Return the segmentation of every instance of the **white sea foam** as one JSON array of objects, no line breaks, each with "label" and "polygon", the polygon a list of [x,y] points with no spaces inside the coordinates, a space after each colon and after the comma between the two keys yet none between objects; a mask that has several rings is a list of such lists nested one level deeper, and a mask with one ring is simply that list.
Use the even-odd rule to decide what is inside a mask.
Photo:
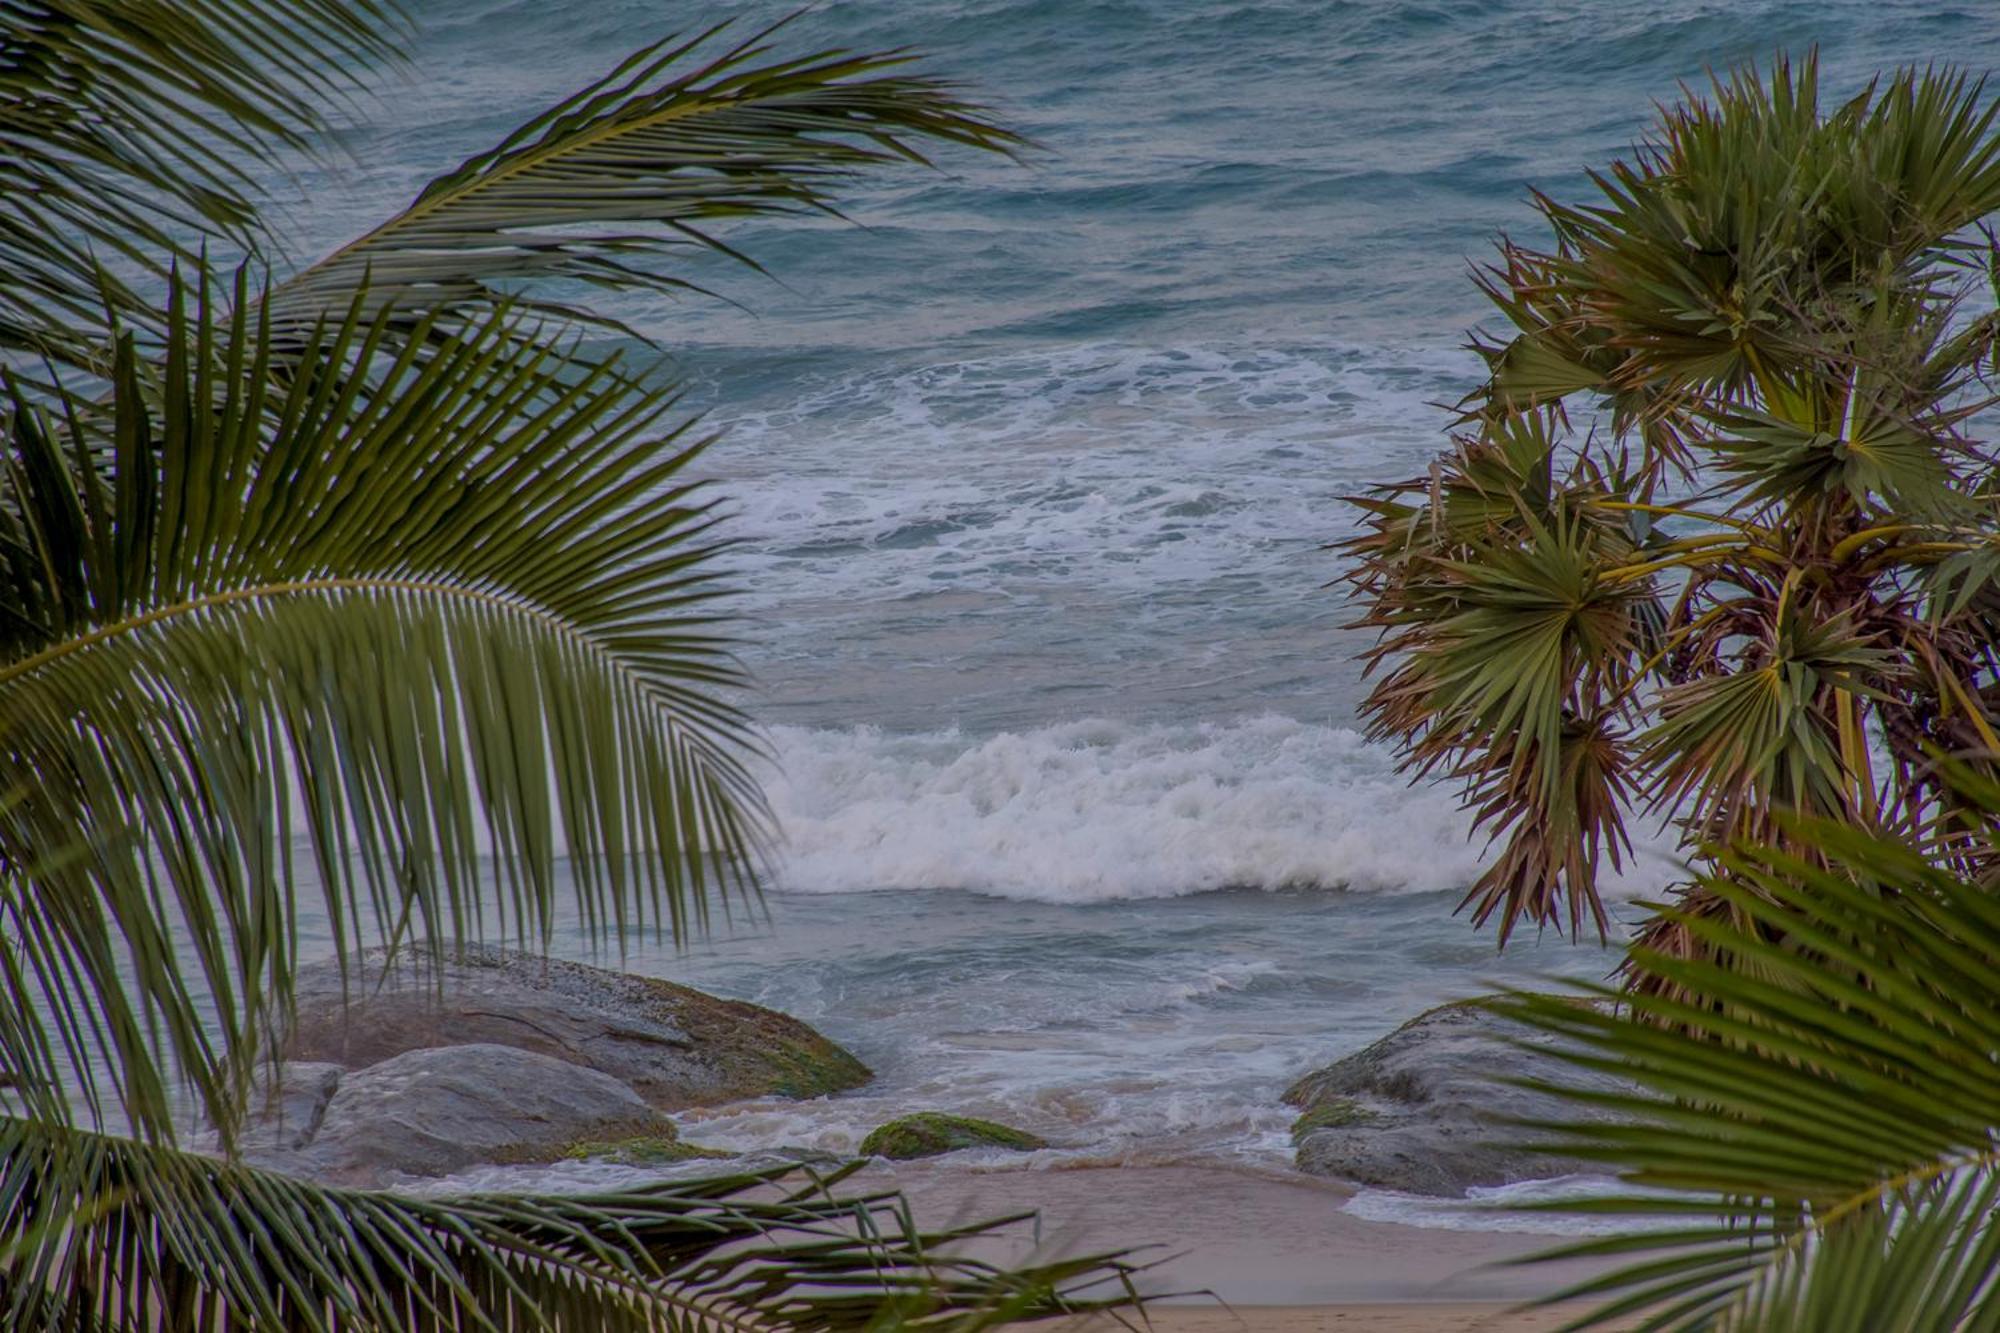
[{"label": "white sea foam", "polygon": [[1642,1191],[1606,1176],[1571,1175],[1551,1179],[1520,1182],[1503,1186],[1471,1189],[1460,1200],[1377,1189],[1363,1189],[1344,1205],[1343,1211],[1366,1220],[1443,1230],[1518,1232],[1567,1236],[1623,1234],[1685,1225],[1685,1219],[1539,1211],[1542,1205],[1631,1196]]},{"label": "white sea foam", "polygon": [[[977,738],[948,732],[904,736],[876,730],[774,729],[780,764],[769,790],[787,843],[779,886],[803,893],[946,887],[1056,903],[1163,897],[1234,887],[1317,887],[1386,892],[1424,892],[1462,888],[1479,874],[1486,841],[1469,837],[1469,819],[1446,790],[1408,785],[1387,750],[1344,728],[1267,715],[1224,722],[1142,724],[1093,719]],[[1614,882],[1621,892],[1649,891],[1663,880],[1658,861],[1643,860]]]},{"label": "white sea foam", "polygon": [[1457,396],[1472,369],[1463,353],[1431,348],[1297,348],[1092,344],[999,354],[982,359],[841,373],[788,396],[783,408],[734,414],[714,463],[739,514],[734,530],[748,545],[752,605],[764,606],[831,594],[886,599],[956,589],[1075,583],[1156,591],[1288,569],[1281,583],[1311,595],[1333,570],[1318,545],[1351,525],[1355,515],[1338,497],[1415,470],[1440,446],[1447,414],[1431,404]]}]

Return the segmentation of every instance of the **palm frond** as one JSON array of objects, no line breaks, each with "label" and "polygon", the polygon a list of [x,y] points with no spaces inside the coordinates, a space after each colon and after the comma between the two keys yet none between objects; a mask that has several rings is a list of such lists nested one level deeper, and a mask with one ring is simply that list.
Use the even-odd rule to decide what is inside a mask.
[{"label": "palm frond", "polygon": [[1658,801],[1669,808],[1686,803],[1714,839],[1771,833],[1768,812],[1777,809],[1818,814],[1860,813],[1837,725],[1822,704],[1827,695],[1865,697],[1901,674],[1899,664],[1846,615],[1815,623],[1799,612],[1795,581],[1780,592],[1769,614],[1767,639],[1745,650],[1739,670],[1701,676],[1662,692],[1657,723],[1646,732],[1647,753],[1657,775]]},{"label": "palm frond", "polygon": [[1479,923],[1498,915],[1503,942],[1521,918],[1582,932],[1586,917],[1602,932],[1606,921],[1596,887],[1600,860],[1616,867],[1629,844],[1622,823],[1637,790],[1621,711],[1660,617],[1647,579],[1610,577],[1633,562],[1640,548],[1624,517],[1595,503],[1617,493],[1593,476],[1555,476],[1549,418],[1525,414],[1461,442],[1448,470],[1360,501],[1374,519],[1346,548],[1362,558],[1350,578],[1374,603],[1359,624],[1383,631],[1369,666],[1387,666],[1365,705],[1374,718],[1373,734],[1402,742],[1408,768],[1458,779],[1477,826],[1506,841],[1501,853],[1465,898]]},{"label": "palm frond", "polygon": [[[1450,775],[1506,848],[1466,902],[1479,920],[1577,922],[1594,901],[1586,865],[1622,842],[1626,789],[1680,826],[1686,851],[1746,831],[1775,837],[1779,813],[1839,814],[1931,841],[1955,798],[1937,781],[1930,753],[2000,755],[2000,694],[1994,691],[1992,451],[1973,426],[1997,401],[1984,383],[1997,331],[1992,314],[1977,314],[1975,266],[1993,256],[1966,233],[2000,206],[2000,109],[1979,81],[1945,67],[1898,69],[1839,104],[1823,104],[1816,57],[1733,71],[1667,109],[1633,154],[1593,176],[1596,198],[1575,204],[1534,197],[1550,236],[1542,250],[1509,239],[1477,280],[1510,332],[1472,339],[1488,375],[1461,403],[1460,430],[1429,476],[1355,501],[1369,514],[1350,577],[1380,638],[1365,658],[1383,675],[1365,705],[1378,735],[1395,739],[1414,772]],[[1590,517],[1600,606],[1628,596],[1634,628],[1598,677],[1547,671],[1555,642],[1510,606],[1503,631],[1468,636],[1480,590],[1525,556],[1553,570],[1508,505],[1543,520],[1558,505]],[[1553,774],[1591,774],[1603,820],[1574,819],[1551,805]],[[1523,763],[1555,754],[1556,718],[1573,743],[1560,764],[1542,764],[1544,800],[1524,800]],[[1550,614],[1588,609],[1575,590],[1548,600]],[[1647,938],[1692,941],[1665,920]],[[1502,693],[1539,707],[1494,707]]]},{"label": "palm frond", "polygon": [[[1987,886],[1942,870],[1905,842],[1831,821],[1793,819],[1790,841],[1820,849],[1816,861],[1763,844],[1737,848],[1703,887],[1729,911],[1668,914],[1704,946],[1694,957],[1639,951],[1638,965],[1672,983],[1671,991],[1624,996],[1625,1012],[1518,995],[1501,1006],[1527,1024],[1567,1039],[1572,1063],[1632,1079],[1630,1094],[1555,1092],[1621,1113],[1621,1119],[1535,1126],[1556,1136],[1549,1149],[1600,1162],[1631,1184],[1662,1192],[1591,1203],[1590,1210],[1674,1223],[1670,1229],[1592,1241],[1561,1253],[1632,1258],[1632,1264],[1553,1298],[1617,1295],[1576,1328],[1644,1309],[1646,1329],[1990,1329],[2000,1314],[2000,1003],[2000,906]],[[2000,800],[1972,791],[1989,845],[2000,825]]]},{"label": "palm frond", "polygon": [[274,169],[283,150],[309,151],[329,108],[353,90],[357,75],[393,57],[404,26],[395,0],[11,0],[0,13],[0,344],[0,349],[101,368],[107,295],[117,316],[138,320],[152,309],[150,297],[128,284],[142,278],[163,279],[170,262],[193,258],[203,237],[255,252],[263,246],[254,204],[261,191],[253,171]]},{"label": "palm frond", "polygon": [[1003,1269],[963,1254],[966,1242],[1007,1233],[1020,1216],[928,1233],[917,1228],[897,1194],[838,1192],[852,1169],[822,1176],[795,1166],[589,1196],[421,1198],[332,1188],[178,1151],[0,1117],[0,1236],[21,1240],[0,1254],[0,1318],[8,1328],[116,1329],[123,1333],[289,1329],[306,1333],[416,1329],[596,1333],[765,1329],[819,1333],[895,1326],[963,1330],[1129,1303],[1134,1269],[1118,1255],[1090,1255]]},{"label": "palm frond", "polygon": [[[846,177],[935,139],[1003,149],[1015,141],[933,80],[890,73],[899,54],[764,61],[761,36],[708,59],[709,39],[657,46],[433,185],[410,211],[273,294],[242,271],[219,293],[198,257],[204,238],[259,256],[253,175],[309,144],[354,72],[393,53],[394,0],[0,0],[0,772],[23,789],[0,794],[0,1224],[0,1325],[141,1333],[244,1329],[969,1329],[1131,1301],[1130,1266],[1109,1255],[998,1269],[963,1252],[1015,1218],[924,1234],[895,1194],[835,1195],[847,1175],[786,1169],[578,1198],[476,1196],[445,1201],[336,1190],[174,1150],[174,1126],[192,1109],[232,1141],[258,1060],[287,1019],[299,941],[322,911],[336,944],[547,937],[567,889],[595,940],[648,926],[680,936],[747,889],[764,827],[717,580],[719,512],[687,470],[706,444],[667,392],[566,341],[493,285],[536,276],[672,290],[684,284],[638,262],[665,244],[736,254],[714,223],[774,212],[827,212]],[[542,314],[583,313],[544,296]]]},{"label": "palm frond", "polygon": [[[628,379],[615,363],[568,363],[503,310],[466,325],[421,321],[413,344],[355,305],[344,320],[275,351],[268,313],[241,272],[228,310],[204,278],[175,286],[157,405],[128,336],[119,347],[111,453],[18,395],[0,443],[0,764],[34,786],[0,815],[0,956],[36,1003],[0,1045],[6,1068],[63,1071],[95,1122],[169,1133],[169,1070],[188,1077],[209,1120],[233,1126],[261,1037],[282,1022],[302,910],[294,888],[309,867],[336,942],[350,948],[411,933],[442,942],[498,932],[544,939],[568,879],[594,938],[649,926],[679,935],[750,884],[764,810],[742,758],[755,742],[728,695],[741,681],[715,606],[716,503],[684,474],[705,444],[688,422],[666,422],[673,396]],[[86,852],[42,868],[36,855],[82,837]]]},{"label": "palm frond", "polygon": [[[670,292],[689,289],[688,280],[644,262],[681,249],[703,249],[754,264],[714,229],[728,220],[784,214],[836,214],[834,195],[862,169],[893,161],[926,162],[920,144],[927,140],[1005,151],[1021,142],[937,78],[894,71],[912,59],[904,52],[857,54],[836,50],[795,57],[773,57],[770,28],[730,44],[721,25],[691,38],[673,37],[640,49],[609,74],[519,127],[498,145],[432,181],[403,212],[281,284],[271,298],[282,320],[307,321],[346,308],[364,286],[377,300],[417,309],[484,307],[498,299],[495,284],[542,278]],[[592,318],[579,307],[544,297],[539,308],[565,317]]]}]

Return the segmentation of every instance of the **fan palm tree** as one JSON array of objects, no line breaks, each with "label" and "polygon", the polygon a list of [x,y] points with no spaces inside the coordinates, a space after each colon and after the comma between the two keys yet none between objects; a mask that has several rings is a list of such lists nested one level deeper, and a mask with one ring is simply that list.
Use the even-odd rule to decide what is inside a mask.
[{"label": "fan palm tree", "polygon": [[[316,265],[274,272],[255,206],[257,173],[316,141],[326,100],[353,94],[356,71],[395,57],[404,21],[378,0],[16,0],[0,10],[0,1006],[0,1325],[17,1329],[840,1328],[898,1322],[977,1324],[1074,1307],[1073,1288],[1122,1271],[1097,1259],[1000,1272],[949,1248],[982,1228],[925,1236],[891,1195],[841,1196],[830,1180],[772,1172],[594,1197],[421,1199],[321,1188],[232,1160],[256,1076],[286,1029],[305,914],[323,910],[342,957],[372,941],[441,950],[491,932],[542,944],[562,903],[560,856],[591,937],[704,928],[712,905],[749,891],[765,828],[719,597],[717,503],[687,472],[707,441],[656,374],[591,347],[588,310],[519,281],[554,277],[603,286],[681,286],[657,261],[690,244],[735,253],[710,225],[731,218],[830,209],[851,174],[939,141],[1006,150],[1014,137],[897,55],[772,56],[766,36],[726,45],[717,33],[651,47],[428,187],[406,211]],[[178,1136],[196,1113],[221,1136],[221,1159],[187,1153]],[[317,904],[298,899],[303,870],[317,877]]]},{"label": "fan palm tree", "polygon": [[[1553,240],[1542,250],[1507,240],[1479,280],[1509,336],[1474,338],[1489,375],[1465,401],[1453,448],[1427,475],[1357,500],[1367,513],[1350,576],[1378,638],[1368,714],[1417,772],[1455,779],[1500,852],[1466,898],[1478,923],[1497,917],[1501,942],[1519,922],[1605,929],[1598,875],[1628,854],[1636,817],[1676,819],[1687,851],[1742,836],[1770,839],[1810,857],[1789,816],[1814,816],[1901,834],[1970,876],[1990,864],[1991,848],[1958,838],[1960,795],[1938,780],[1928,752],[1963,753],[1990,775],[2000,739],[2000,502],[1991,450],[1976,434],[2000,322],[1972,302],[1992,251],[1974,227],[2000,207],[2000,141],[1982,84],[1945,69],[1905,69],[1828,108],[1811,59],[1736,73],[1665,113],[1633,157],[1592,176],[1597,197],[1577,206],[1534,195]],[[1648,927],[1651,942],[1671,953],[1698,940],[1679,913]],[[1726,913],[1728,899],[1697,885],[1685,907]]]},{"label": "fan palm tree", "polygon": [[[1702,958],[1644,949],[1638,964],[1670,980],[1682,997],[1596,988],[1598,1007],[1525,994],[1496,1002],[1499,1009],[1562,1038],[1567,1060],[1630,1080],[1629,1093],[1582,1092],[1541,1085],[1597,1110],[1591,1118],[1543,1125],[1545,1148],[1604,1164],[1640,1190],[1582,1206],[1645,1226],[1559,1252],[1629,1262],[1549,1299],[1593,1298],[1597,1307],[1573,1329],[1626,1319],[1619,1327],[1781,1333],[1953,1333],[2000,1328],[2000,902],[1992,882],[1958,875],[1901,839],[1826,819],[1781,815],[1785,844],[1745,844],[1720,857],[1704,888],[1731,913],[1670,912],[1667,919],[1705,946]],[[1964,836],[1990,858],[2000,847],[2000,786],[1962,767],[1940,779],[1959,796]],[[1814,846],[1811,858],[1785,848]]]}]

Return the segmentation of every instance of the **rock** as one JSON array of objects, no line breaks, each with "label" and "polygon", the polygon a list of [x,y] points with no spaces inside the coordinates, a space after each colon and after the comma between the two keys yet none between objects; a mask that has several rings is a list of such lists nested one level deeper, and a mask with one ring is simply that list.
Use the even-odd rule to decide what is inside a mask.
[{"label": "rock", "polygon": [[670,1135],[645,1135],[623,1139],[578,1142],[567,1147],[560,1156],[573,1160],[601,1160],[629,1166],[663,1166],[696,1159],[729,1159],[737,1157],[738,1153],[683,1142]]},{"label": "rock", "polygon": [[490,1043],[475,1043],[406,1052],[340,1077],[313,1134],[286,1150],[258,1152],[253,1161],[332,1184],[369,1187],[384,1185],[394,1174],[439,1175],[481,1164],[550,1162],[582,1143],[627,1140],[640,1135],[671,1142],[677,1134],[670,1120],[613,1077],[544,1055]]},{"label": "rock", "polygon": [[301,969],[296,981],[297,1018],[277,1091],[263,1095],[242,1140],[243,1156],[258,1164],[337,1184],[374,1187],[402,1174],[435,1176],[489,1163],[539,1163],[563,1157],[607,1157],[641,1166],[730,1154],[681,1143],[664,1111],[762,1096],[810,1096],[858,1085],[871,1075],[852,1055],[789,1016],[663,982],[496,948],[471,948],[435,968],[416,950],[392,965],[379,949],[353,958],[349,986],[333,961]]},{"label": "rock", "polygon": [[993,1147],[1016,1151],[1029,1151],[1048,1147],[1047,1142],[1035,1135],[987,1120],[934,1112],[924,1112],[904,1116],[881,1125],[863,1139],[859,1150],[862,1155],[904,1160],[928,1157],[970,1148]]},{"label": "rock", "polygon": [[[238,1141],[239,1155],[254,1162],[267,1163],[293,1153],[309,1141],[317,1131],[344,1072],[338,1065],[312,1062],[291,1062],[280,1067],[274,1086],[269,1070],[260,1070],[254,1082]],[[222,1148],[219,1134],[211,1127],[204,1127],[189,1140],[194,1151],[220,1155]]]},{"label": "rock", "polygon": [[1284,1101],[1303,1110],[1292,1130],[1299,1169],[1366,1185],[1428,1195],[1459,1196],[1470,1188],[1600,1170],[1586,1162],[1528,1150],[1534,1135],[1496,1120],[1607,1118],[1605,1114],[1498,1080],[1503,1077],[1545,1078],[1606,1091],[1626,1088],[1618,1080],[1574,1067],[1552,1054],[1508,1045],[1520,1039],[1548,1051],[1557,1040],[1497,1015],[1474,1000],[1442,1006],[1425,1013],[1364,1050],[1306,1076],[1284,1094]]},{"label": "rock", "polygon": [[534,1052],[605,1074],[623,1083],[656,1109],[675,1110],[765,1096],[812,1097],[861,1085],[872,1076],[859,1060],[800,1021],[756,1005],[717,998],[676,984],[492,946],[473,946],[434,969],[418,947],[405,948],[394,966],[378,948],[351,959],[347,987],[334,960],[302,968],[297,977],[297,1022],[285,1053],[290,1061],[323,1061],[354,1071],[419,1049],[488,1043]]},{"label": "rock", "polygon": [[253,1095],[254,1121],[247,1127],[243,1147],[245,1154],[293,1151],[310,1141],[318,1131],[344,1072],[336,1065],[311,1062],[293,1062],[282,1067],[274,1096],[265,1082]]}]

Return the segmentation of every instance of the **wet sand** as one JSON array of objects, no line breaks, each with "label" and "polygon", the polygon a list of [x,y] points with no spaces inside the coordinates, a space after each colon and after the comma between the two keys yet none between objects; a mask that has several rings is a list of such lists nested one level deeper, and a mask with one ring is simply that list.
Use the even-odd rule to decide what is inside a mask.
[{"label": "wet sand", "polygon": [[1577,1310],[1510,1313],[1519,1303],[1556,1292],[1596,1270],[1578,1262],[1510,1267],[1512,1261],[1562,1243],[1548,1234],[1436,1230],[1361,1220],[1340,1211],[1352,1190],[1330,1182],[1205,1167],[1123,1167],[991,1172],[915,1164],[869,1173],[873,1180],[905,1189],[920,1222],[929,1226],[1033,1208],[1042,1214],[1039,1239],[1026,1229],[991,1257],[1013,1259],[1133,1248],[1135,1260],[1149,1264],[1141,1291],[1166,1298],[1148,1309],[1162,1333],[1236,1333],[1243,1329],[1287,1333],[1479,1329],[1515,1333],[1557,1328]]}]

